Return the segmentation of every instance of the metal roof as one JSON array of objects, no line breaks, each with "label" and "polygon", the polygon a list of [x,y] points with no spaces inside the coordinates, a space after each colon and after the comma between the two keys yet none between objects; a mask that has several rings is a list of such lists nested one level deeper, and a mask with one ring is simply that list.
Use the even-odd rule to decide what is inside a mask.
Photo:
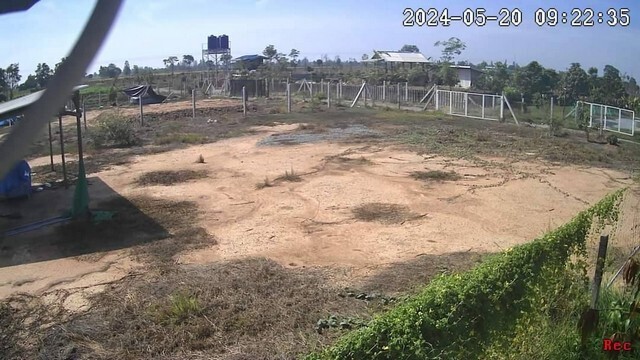
[{"label": "metal roof", "polygon": [[266,57],[259,55],[246,55],[238,57],[234,59],[232,60],[234,61],[249,61],[262,60],[266,59]]},{"label": "metal roof", "polygon": [[468,69],[472,71],[481,72],[479,73],[483,73],[485,72],[481,70],[474,67],[475,66],[465,65],[452,65],[449,67],[459,69]]},{"label": "metal roof", "polygon": [[372,60],[379,60],[387,62],[413,63],[430,63],[429,59],[420,53],[405,52],[391,51],[374,51],[374,56],[373,54]]},{"label": "metal roof", "polygon": [[[0,103],[0,118],[6,115],[17,115],[29,106],[36,102],[40,98],[44,91],[45,90],[41,90],[31,94],[14,99],[6,102]],[[73,88],[73,91],[79,90],[88,87],[88,85],[80,85]]]},{"label": "metal roof", "polygon": [[5,0],[0,2],[0,14],[3,14],[28,10],[30,8],[40,0]]}]

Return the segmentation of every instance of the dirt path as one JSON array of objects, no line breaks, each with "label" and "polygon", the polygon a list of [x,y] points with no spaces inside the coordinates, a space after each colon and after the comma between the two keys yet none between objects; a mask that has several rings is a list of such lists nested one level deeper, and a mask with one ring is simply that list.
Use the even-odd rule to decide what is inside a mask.
[{"label": "dirt path", "polygon": [[[195,223],[217,239],[217,244],[195,250],[179,252],[173,259],[178,263],[195,264],[260,256],[268,257],[287,267],[335,266],[355,269],[354,273],[368,275],[395,263],[413,259],[423,254],[443,255],[470,251],[480,253],[494,252],[525,242],[562,223],[612,190],[632,183],[628,176],[612,170],[552,165],[540,162],[508,163],[500,158],[469,161],[414,154],[391,146],[359,144],[351,146],[324,142],[294,145],[259,145],[265,137],[295,129],[298,125],[284,125],[273,127],[256,127],[257,135],[235,138],[154,155],[134,157],[130,163],[116,166],[95,176],[124,198],[149,197],[166,200],[195,202],[199,211]],[[107,283],[144,269],[129,256],[129,250],[121,249],[102,254],[65,258],[0,267],[0,298],[19,292],[40,293],[52,290]],[[139,186],[135,182],[143,173],[182,170],[207,171],[207,177],[169,186]],[[422,171],[454,171],[460,178],[452,181],[416,180],[409,175]],[[94,204],[113,195],[90,188]],[[39,250],[33,250],[12,254],[27,259]],[[297,175],[288,180],[281,178],[292,171]],[[205,160],[204,165],[194,162],[200,154]],[[265,177],[270,185],[258,190],[257,184],[265,184]]]}]

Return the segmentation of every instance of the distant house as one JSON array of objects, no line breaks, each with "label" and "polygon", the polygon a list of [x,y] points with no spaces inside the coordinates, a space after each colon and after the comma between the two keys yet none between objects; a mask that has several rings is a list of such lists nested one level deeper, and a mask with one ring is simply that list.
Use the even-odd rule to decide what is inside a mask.
[{"label": "distant house", "polygon": [[371,63],[384,64],[385,69],[394,68],[400,66],[404,67],[408,64],[410,68],[416,65],[427,65],[431,60],[420,53],[393,51],[380,51],[374,50],[374,53],[369,60],[362,60],[366,63]]},{"label": "distant house", "polygon": [[458,86],[462,88],[469,88],[474,85],[478,78],[483,72],[469,65],[453,65],[450,67],[457,69],[458,76],[459,80]]},{"label": "distant house", "polygon": [[247,55],[241,56],[231,60],[231,63],[238,64],[242,66],[246,69],[252,71],[250,70],[255,70],[261,65],[262,65],[266,57],[257,54],[255,55]]}]

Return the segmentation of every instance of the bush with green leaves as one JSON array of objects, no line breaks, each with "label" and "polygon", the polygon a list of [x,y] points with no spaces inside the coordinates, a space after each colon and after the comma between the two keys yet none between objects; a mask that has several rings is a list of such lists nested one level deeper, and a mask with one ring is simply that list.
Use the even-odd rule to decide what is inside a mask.
[{"label": "bush with green leaves", "polygon": [[489,350],[503,348],[514,341],[514,336],[521,327],[534,326],[535,315],[574,310],[577,304],[587,298],[578,296],[578,301],[567,302],[557,295],[568,293],[583,294],[586,283],[586,243],[589,232],[602,228],[606,224],[617,220],[619,203],[624,190],[620,190],[611,194],[592,207],[580,213],[566,224],[529,243],[514,247],[504,252],[490,257],[472,270],[459,274],[441,276],[435,279],[419,293],[388,312],[377,317],[365,327],[352,332],[342,338],[332,347],[322,352],[309,355],[306,360],[338,359],[450,359],[477,358]]},{"label": "bush with green leaves", "polygon": [[123,116],[118,112],[113,112],[109,111],[101,114],[97,117],[95,126],[91,127],[89,135],[95,147],[128,147],[138,145],[140,141],[135,132],[135,120]]}]

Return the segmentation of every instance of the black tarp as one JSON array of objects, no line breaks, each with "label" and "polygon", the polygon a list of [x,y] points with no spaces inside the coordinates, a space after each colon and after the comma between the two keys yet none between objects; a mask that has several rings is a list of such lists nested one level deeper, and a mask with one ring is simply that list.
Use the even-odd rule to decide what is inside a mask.
[{"label": "black tarp", "polygon": [[166,96],[160,95],[155,93],[152,88],[148,85],[139,85],[122,90],[126,95],[130,97],[131,103],[139,104],[139,99],[142,98],[142,104],[151,104],[162,103],[166,98]]},{"label": "black tarp", "polygon": [[242,97],[242,88],[244,85],[247,98],[248,97],[264,97],[269,95],[266,92],[266,85],[264,79],[255,80],[249,79],[231,79],[230,82],[230,92],[231,96],[236,97]]}]

